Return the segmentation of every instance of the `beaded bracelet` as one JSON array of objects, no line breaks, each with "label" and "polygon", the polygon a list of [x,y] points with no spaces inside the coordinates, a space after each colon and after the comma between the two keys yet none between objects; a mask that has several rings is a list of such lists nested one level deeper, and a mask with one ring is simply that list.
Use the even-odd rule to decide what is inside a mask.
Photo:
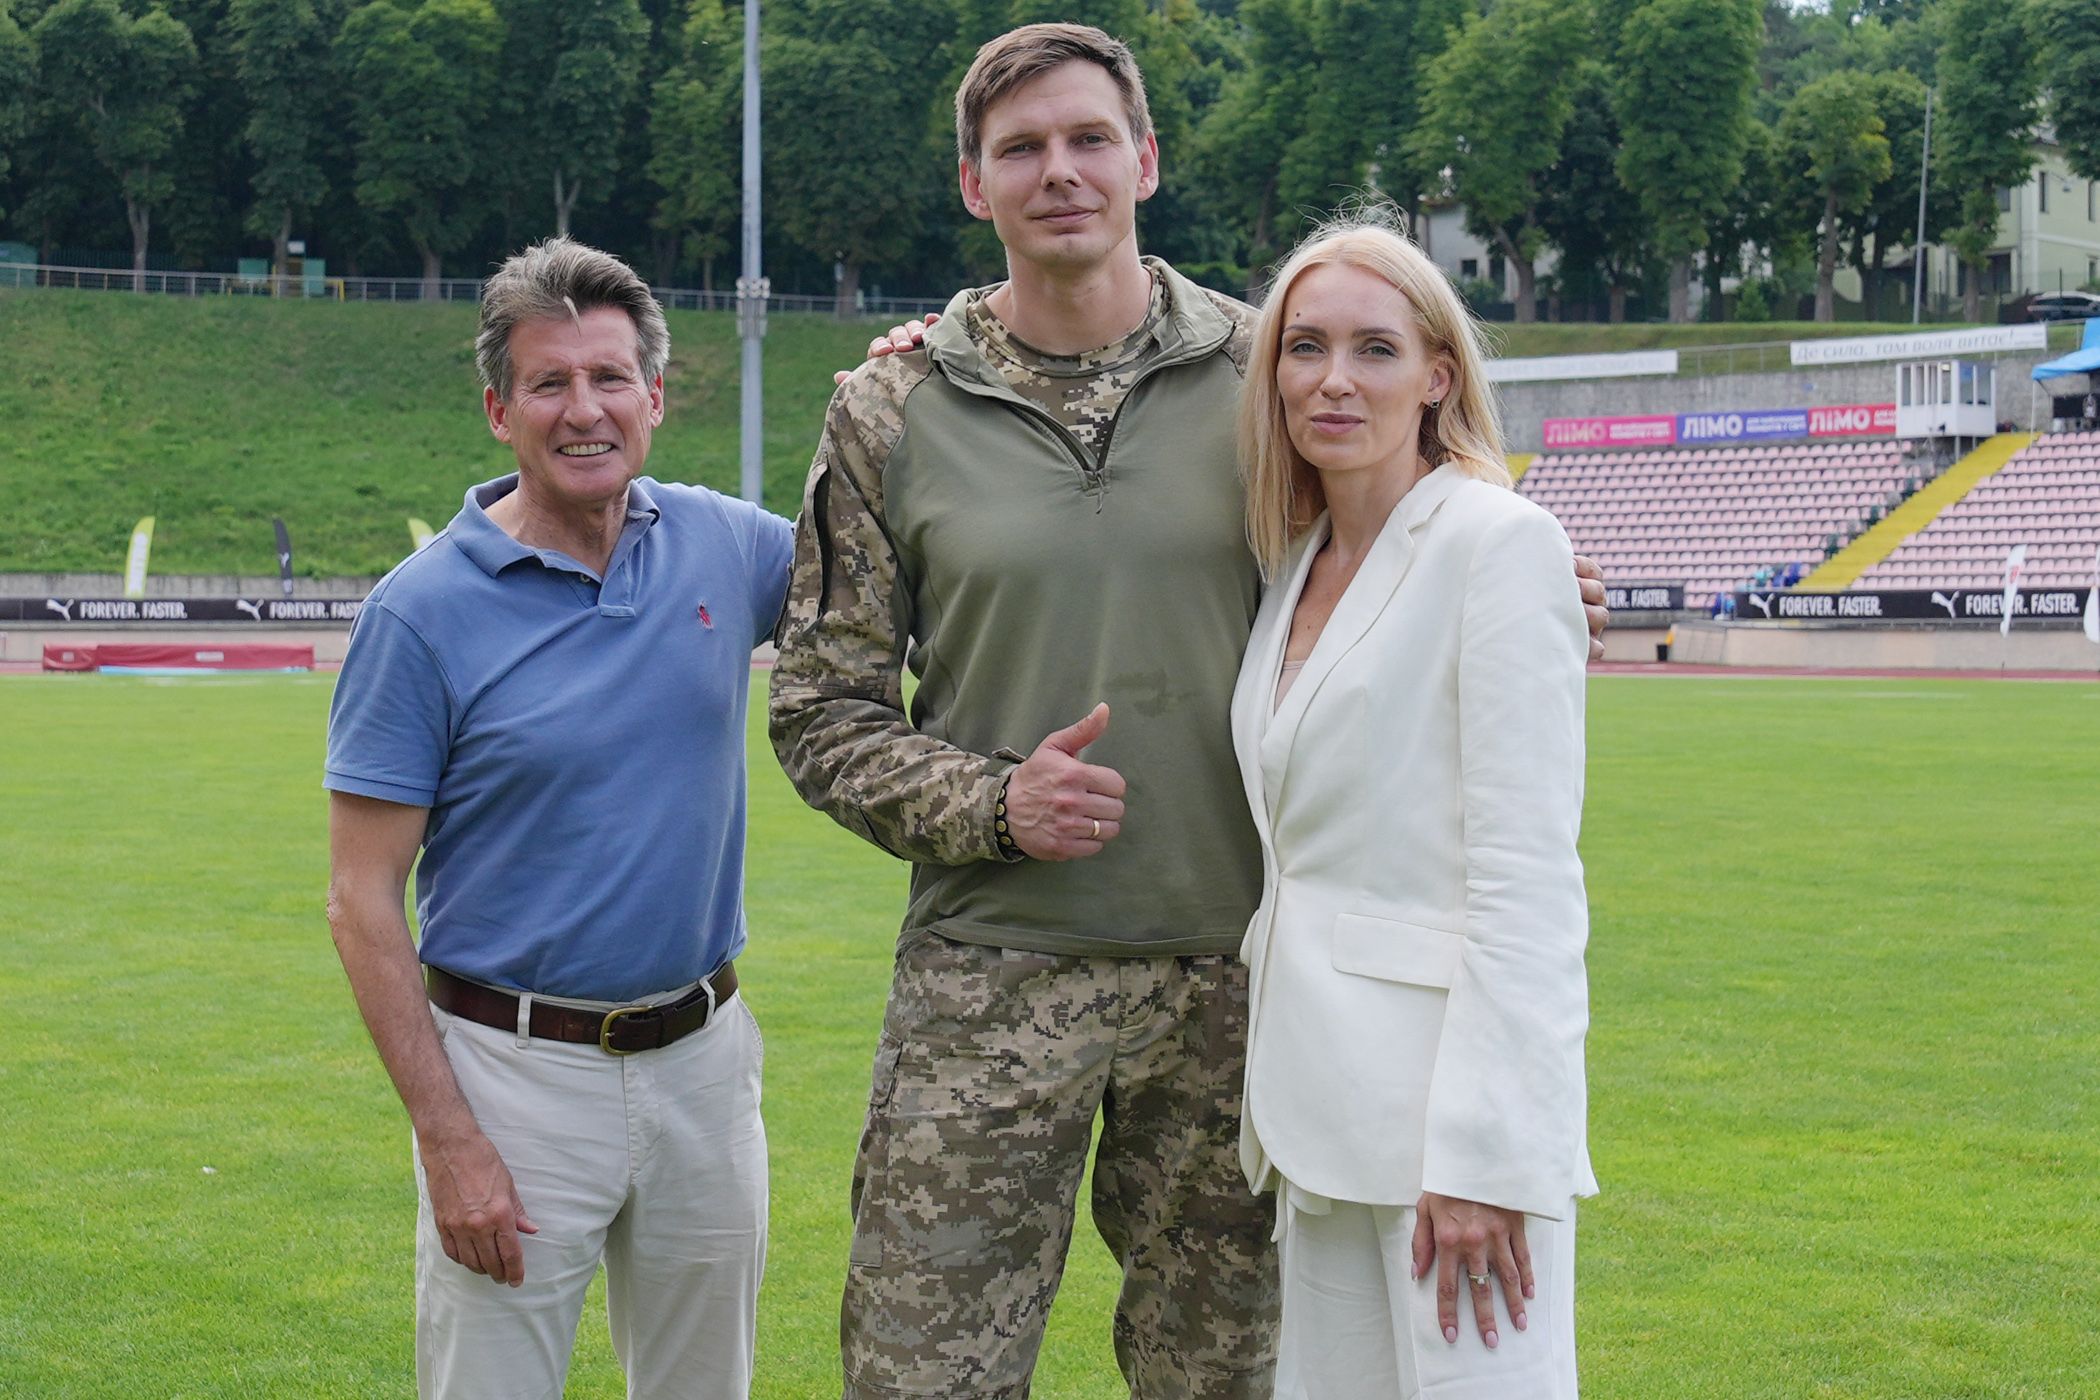
[{"label": "beaded bracelet", "polygon": [[1021,849],[1010,833],[1007,817],[1006,785],[1004,781],[995,807],[995,820],[994,827],[997,849],[1001,859],[1010,862],[1026,859],[1026,852]]}]

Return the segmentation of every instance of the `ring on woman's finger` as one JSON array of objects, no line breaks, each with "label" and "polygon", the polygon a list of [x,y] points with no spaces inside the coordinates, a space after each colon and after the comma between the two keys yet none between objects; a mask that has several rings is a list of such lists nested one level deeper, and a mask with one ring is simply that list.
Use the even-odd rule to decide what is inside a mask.
[{"label": "ring on woman's finger", "polygon": [[1090,839],[1095,840],[1099,840],[1101,832],[1101,824],[1098,818],[1090,819],[1092,822],[1092,828]]},{"label": "ring on woman's finger", "polygon": [[1492,1280],[1492,1275],[1488,1273],[1473,1273],[1469,1271],[1466,1276],[1470,1284],[1477,1288],[1483,1288],[1489,1286]]}]

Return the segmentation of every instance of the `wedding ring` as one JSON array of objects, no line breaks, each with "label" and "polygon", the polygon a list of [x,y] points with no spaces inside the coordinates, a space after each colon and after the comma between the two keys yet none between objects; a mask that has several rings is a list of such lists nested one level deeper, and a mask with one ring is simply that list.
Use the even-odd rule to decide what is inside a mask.
[{"label": "wedding ring", "polygon": [[1090,839],[1099,840],[1101,832],[1101,824],[1098,818],[1092,819],[1092,830]]},{"label": "wedding ring", "polygon": [[1468,1272],[1466,1276],[1470,1284],[1476,1287],[1486,1287],[1493,1281],[1490,1273],[1481,1273],[1477,1274]]}]

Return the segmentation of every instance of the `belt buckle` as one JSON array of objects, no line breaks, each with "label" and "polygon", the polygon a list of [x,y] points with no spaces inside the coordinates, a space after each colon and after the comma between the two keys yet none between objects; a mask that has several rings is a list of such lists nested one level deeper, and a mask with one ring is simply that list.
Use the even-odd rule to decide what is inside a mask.
[{"label": "belt buckle", "polygon": [[609,1055],[623,1056],[639,1053],[639,1051],[619,1049],[610,1043],[610,1038],[614,1025],[621,1017],[638,1014],[653,1009],[645,1006],[626,1006],[613,1009],[605,1014],[601,1025],[598,1043],[601,1050]]},{"label": "belt buckle", "polygon": [[[610,1045],[610,1038],[614,1025],[621,1017],[664,1010],[659,1006],[635,1006],[617,1007],[606,1014],[601,1024],[598,1044],[602,1051],[608,1054],[622,1056],[641,1053],[637,1050],[623,1050]],[[719,1009],[717,993],[711,980],[702,978],[700,989],[704,992],[707,1010],[697,1029],[702,1028],[711,1023]]]}]

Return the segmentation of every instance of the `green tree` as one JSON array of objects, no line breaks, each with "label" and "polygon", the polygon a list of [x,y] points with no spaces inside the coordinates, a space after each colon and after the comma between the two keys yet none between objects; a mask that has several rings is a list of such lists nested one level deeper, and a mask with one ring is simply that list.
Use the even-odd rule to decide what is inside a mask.
[{"label": "green tree", "polygon": [[1537,320],[1535,260],[1547,237],[1541,220],[1544,176],[1556,159],[1572,107],[1578,65],[1568,62],[1588,34],[1587,15],[1559,0],[1501,0],[1487,15],[1470,19],[1433,70],[1420,119],[1409,140],[1413,155],[1423,168],[1446,170],[1453,195],[1465,206],[1468,230],[1499,248],[1517,274],[1516,317],[1521,323]]},{"label": "green tree", "polygon": [[[1709,225],[1705,269],[1708,304],[1721,305],[1723,278],[1732,275],[1748,277],[1759,260],[1771,268],[1774,281],[1788,283],[1791,296],[1791,270],[1812,265],[1801,219],[1796,217],[1792,192],[1798,182],[1791,179],[1773,127],[1753,118],[1746,133],[1742,177]],[[1793,319],[1793,311],[1782,307],[1778,319]],[[1808,274],[1802,274],[1802,289],[1806,289]]]},{"label": "green tree", "polygon": [[1197,137],[1197,169],[1212,209],[1237,227],[1251,268],[1276,260],[1302,232],[1306,223],[1367,192],[1383,195],[1412,216],[1422,194],[1442,186],[1442,162],[1425,164],[1412,138],[1430,74],[1469,7],[1465,0],[1247,0],[1238,10],[1244,37],[1241,65],[1228,76]]},{"label": "green tree", "polygon": [[1313,102],[1319,79],[1319,60],[1305,0],[1243,0],[1238,14],[1244,29],[1243,66],[1229,76],[1198,137],[1196,159],[1211,206],[1239,229],[1249,268],[1263,266],[1277,258],[1295,235],[1300,215],[1282,184],[1283,155],[1298,128],[1298,117]]},{"label": "green tree", "polygon": [[487,0],[376,0],[348,16],[336,47],[353,93],[357,190],[360,202],[375,214],[399,220],[421,259],[426,297],[436,297],[444,257],[464,245],[488,212],[477,185],[494,161],[511,159],[511,144],[486,132],[501,36],[499,20]]},{"label": "green tree", "polygon": [[272,240],[274,271],[282,277],[288,270],[287,246],[294,222],[307,214],[325,195],[327,182],[321,162],[325,109],[320,104],[331,80],[330,36],[310,0],[232,0],[228,13],[237,75],[250,109],[242,135],[256,162],[249,230]]},{"label": "green tree", "polygon": [[905,258],[919,239],[936,200],[950,201],[952,164],[934,168],[928,158],[929,121],[917,70],[927,56],[942,52],[952,32],[953,12],[939,0],[810,0],[769,36],[762,50],[762,92],[767,134],[765,174],[769,220],[811,256],[834,262],[839,313],[851,314],[864,268]]},{"label": "green tree", "polygon": [[2059,142],[2073,171],[2089,180],[2100,180],[2100,0],[2032,0],[2035,38],[2042,52],[2048,55],[2048,110]]},{"label": "green tree", "polygon": [[1805,176],[1821,209],[1814,319],[1821,323],[1834,320],[1833,280],[1844,218],[1865,209],[1876,187],[1890,178],[1891,164],[1884,122],[1877,108],[1875,80],[1865,75],[1840,71],[1805,85],[1789,104],[1780,126],[1780,140],[1789,164]]},{"label": "green tree", "polygon": [[[1405,50],[1404,61],[1389,57],[1393,71],[1406,74],[1397,84],[1376,72],[1358,70],[1359,80],[1382,81],[1406,90],[1389,95],[1391,129],[1381,137],[1377,184],[1407,211],[1411,222],[1419,217],[1421,201],[1442,185],[1442,167],[1426,165],[1416,152],[1411,136],[1421,119],[1421,107],[1436,67],[1473,10],[1473,0],[1413,0],[1413,13],[1400,40]],[[1346,66],[1356,66],[1347,42],[1338,45],[1338,61]]]},{"label": "green tree", "polygon": [[[6,0],[0,0],[0,182],[4,182],[9,172],[11,154],[25,138],[29,127],[30,108],[29,97],[35,78],[35,45],[15,21]],[[5,218],[5,210],[0,208],[0,218]]]},{"label": "green tree", "polygon": [[1658,253],[1670,263],[1669,319],[1688,321],[1691,261],[1741,175],[1759,53],[1761,15],[1757,0],[1650,0],[1627,15],[1616,42],[1619,64],[1615,108],[1623,140],[1618,166],[1622,182],[1634,192],[1648,220]]},{"label": "green tree", "polygon": [[576,205],[586,190],[606,191],[616,172],[621,120],[640,79],[649,26],[635,0],[502,0],[499,13],[508,34],[502,83],[513,96],[521,164],[528,170],[536,164],[551,189],[556,234],[567,237]]},{"label": "green tree", "polygon": [[678,239],[684,255],[700,265],[702,287],[712,290],[714,260],[730,250],[740,215],[742,64],[742,34],[719,0],[695,0],[677,39],[677,56],[655,84],[650,116],[651,154],[647,172],[663,192],[652,216],[654,226]]},{"label": "green tree", "polygon": [[[1907,71],[1891,70],[1871,74],[1867,80],[1889,144],[1890,175],[1876,184],[1862,208],[1848,221],[1852,245],[1851,261],[1861,278],[1864,302],[1871,317],[1879,314],[1888,255],[1894,247],[1913,248],[1917,241],[1918,184],[1923,152],[1925,84]],[[1949,191],[1932,182],[1928,187],[1926,240],[1936,240],[1950,223],[1954,201]]]},{"label": "green tree", "polygon": [[1564,298],[1582,297],[1585,291],[1600,286],[1606,294],[1610,323],[1625,321],[1628,292],[1638,285],[1650,252],[1647,222],[1637,203],[1617,178],[1616,165],[1619,135],[1609,102],[1610,74],[1603,61],[1580,62],[1569,123],[1563,135],[1559,157],[1542,178],[1541,225],[1559,253],[1559,278]]},{"label": "green tree", "polygon": [[2038,105],[2037,65],[2024,0],[1941,0],[1940,100],[1935,113],[1934,147],[1948,188],[1962,191],[1959,217],[1949,237],[1967,272],[1963,289],[1963,317],[1972,322],[1979,319],[1982,274],[1999,227],[1998,190],[2022,184],[2034,165],[2033,131]]},{"label": "green tree", "polygon": [[[218,259],[244,239],[243,219],[252,202],[251,163],[242,135],[248,108],[226,23],[227,0],[152,0],[188,29],[198,57],[187,100],[182,103],[182,118],[164,165],[173,182],[172,194],[155,218],[155,236],[186,266]],[[135,12],[143,8],[136,0],[119,0],[126,9]]]},{"label": "green tree", "polygon": [[1283,173],[1285,193],[1295,202],[1324,212],[1359,188],[1384,195],[1413,218],[1421,198],[1440,185],[1442,166],[1425,164],[1409,138],[1422,117],[1422,104],[1431,74],[1471,8],[1464,0],[1309,0],[1310,37],[1318,56],[1319,74],[1300,132],[1288,149]]},{"label": "green tree", "polygon": [[[1161,153],[1160,190],[1138,210],[1140,246],[1208,279],[1223,290],[1241,291],[1244,281],[1225,272],[1238,260],[1238,240],[1231,222],[1220,217],[1202,176],[1199,135],[1220,96],[1231,66],[1238,61],[1239,37],[1236,25],[1190,0],[1167,0],[1147,16],[1146,31],[1135,50],[1145,74]],[[939,112],[942,144],[948,124],[946,107]]]},{"label": "green tree", "polygon": [[132,238],[135,284],[142,289],[154,212],[174,191],[164,163],[181,125],[197,67],[197,54],[188,29],[161,9],[152,9],[135,19],[120,10],[114,0],[64,0],[40,18],[35,28],[43,91],[84,110],[87,139],[97,162],[117,180]]}]

